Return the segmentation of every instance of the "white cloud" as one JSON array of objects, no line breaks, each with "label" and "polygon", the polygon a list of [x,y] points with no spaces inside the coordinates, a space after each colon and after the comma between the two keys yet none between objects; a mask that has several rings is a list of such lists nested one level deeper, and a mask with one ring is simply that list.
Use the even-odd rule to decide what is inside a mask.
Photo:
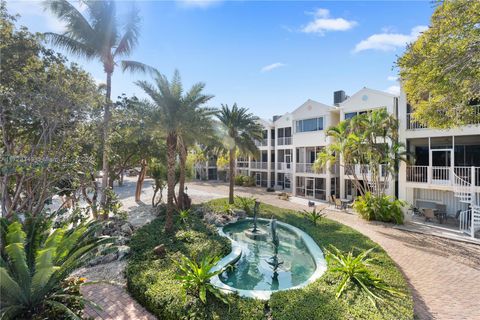
[{"label": "white cloud", "polygon": [[426,26],[417,26],[411,29],[410,34],[405,34],[385,32],[384,33],[374,34],[363,40],[356,45],[353,51],[355,53],[366,50],[394,51],[398,48],[402,48],[407,44],[416,40],[422,31],[424,31],[429,28]]},{"label": "white cloud", "polygon": [[287,65],[279,62],[275,63],[272,64],[268,65],[267,65],[261,68],[261,72],[268,72],[281,67],[285,66]]},{"label": "white cloud", "polygon": [[387,79],[389,81],[397,81],[398,79],[398,77],[396,76],[388,76]]},{"label": "white cloud", "polygon": [[183,7],[192,8],[205,8],[210,7],[217,4],[221,2],[223,0],[176,0],[179,5]]},{"label": "white cloud", "polygon": [[315,19],[308,24],[300,30],[305,33],[315,33],[320,35],[324,35],[327,31],[345,31],[350,29],[357,25],[357,22],[352,20],[350,21],[343,18],[331,18],[329,9],[320,9],[322,8],[316,10],[313,14]]},{"label": "white cloud", "polygon": [[396,95],[400,95],[400,86],[398,85],[393,85],[384,90],[385,91],[391,94]]}]

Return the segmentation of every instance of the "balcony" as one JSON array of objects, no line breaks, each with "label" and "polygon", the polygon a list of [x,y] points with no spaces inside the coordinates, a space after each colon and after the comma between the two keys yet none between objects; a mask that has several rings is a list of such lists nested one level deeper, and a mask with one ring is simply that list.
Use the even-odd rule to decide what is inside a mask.
[{"label": "balcony", "polygon": [[292,171],[293,164],[292,163],[282,162],[278,162],[277,165],[277,170],[282,171]]},{"label": "balcony", "polygon": [[249,166],[249,162],[247,161],[241,161],[237,160],[236,165],[237,168],[248,168]]},{"label": "balcony", "polygon": [[480,167],[472,167],[458,166],[454,167],[438,166],[407,166],[406,177],[407,182],[418,183],[422,183],[443,186],[454,186],[454,174],[463,180],[470,184],[471,183],[475,186],[480,187]]},{"label": "balcony", "polygon": [[261,140],[255,140],[255,145],[258,147],[263,146],[267,146],[268,144],[268,139],[265,139]]},{"label": "balcony", "polygon": [[[412,130],[429,128],[426,126],[421,124],[413,118],[413,117],[412,113],[407,113],[406,116],[406,124],[407,130]],[[476,106],[472,106],[472,113],[469,117],[470,121],[465,122],[471,125],[476,124],[480,124],[480,105],[474,105]]]},{"label": "balcony", "polygon": [[[345,175],[355,175],[356,177],[360,179],[365,178],[370,178],[372,174],[373,173],[374,173],[370,165],[356,164],[352,165],[352,164],[349,165],[345,165],[344,168],[345,172],[344,170]],[[388,171],[386,166],[384,165],[380,165],[378,169],[375,171],[382,177],[387,177],[388,175]]]},{"label": "balcony", "polygon": [[254,169],[267,170],[268,168],[268,163],[266,162],[261,162],[251,161],[250,164],[250,169]]},{"label": "balcony", "polygon": [[306,173],[321,174],[325,174],[325,170],[323,167],[318,171],[313,170],[313,167],[314,163],[297,163],[296,166],[296,172],[299,173]]},{"label": "balcony", "polygon": [[281,137],[277,138],[277,144],[278,146],[283,145],[291,145],[292,143],[292,137]]}]

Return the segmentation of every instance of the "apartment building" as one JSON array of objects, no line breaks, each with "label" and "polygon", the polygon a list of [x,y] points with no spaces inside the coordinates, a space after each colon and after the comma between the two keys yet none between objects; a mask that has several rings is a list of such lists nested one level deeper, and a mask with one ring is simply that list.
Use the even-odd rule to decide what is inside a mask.
[{"label": "apartment building", "polygon": [[[397,176],[385,176],[388,186],[386,190],[387,194],[398,197],[417,207],[428,207],[436,204],[445,206],[447,215],[459,219],[461,231],[474,235],[480,228],[480,123],[476,121],[469,125],[449,130],[441,130],[422,127],[411,118],[410,109],[403,91],[399,97],[385,92],[364,88],[349,97],[342,91],[335,91],[333,105],[328,105],[309,99],[293,111],[280,116],[274,116],[272,121],[261,120],[264,128],[263,140],[256,142],[260,153],[255,157],[237,159],[237,174],[253,176],[257,186],[270,187],[292,193],[296,196],[319,201],[330,201],[330,195],[334,195],[338,198],[355,198],[357,192],[352,182],[353,169],[358,177],[367,176],[371,169],[368,164],[362,165],[351,165],[343,163],[343,159],[338,163],[332,163],[316,173],[312,167],[320,150],[333,142],[325,133],[330,126],[334,126],[341,121],[375,109],[384,108],[399,119],[399,138],[412,155],[409,165],[401,162]],[[216,172],[210,165],[204,171],[213,177]],[[476,112],[480,115],[480,106],[474,106]]]}]

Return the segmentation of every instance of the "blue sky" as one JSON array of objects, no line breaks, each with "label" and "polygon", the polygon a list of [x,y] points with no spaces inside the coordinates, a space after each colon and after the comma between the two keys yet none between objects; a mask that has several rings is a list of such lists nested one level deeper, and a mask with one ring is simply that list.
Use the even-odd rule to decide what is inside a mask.
[{"label": "blue sky", "polygon": [[[333,91],[342,89],[351,94],[365,86],[380,90],[395,92],[399,90],[395,77],[394,60],[404,50],[406,42],[412,41],[428,25],[433,9],[431,1],[262,1],[181,0],[175,1],[136,1],[142,15],[142,35],[138,46],[131,58],[154,66],[167,76],[171,76],[175,68],[179,69],[186,88],[198,81],[206,82],[206,92],[216,95],[210,105],[217,108],[222,103],[231,104],[235,102],[268,120],[274,115],[291,111],[308,99],[312,99],[332,105]],[[40,2],[26,1],[8,1],[10,12],[22,14],[20,23],[35,31],[62,31],[62,25],[47,12],[43,11]],[[144,97],[143,92],[132,83],[145,76],[122,74],[118,68],[113,76],[113,94],[118,95],[122,93]],[[99,82],[104,82],[105,75],[100,64],[96,62],[87,62],[71,57],[71,61],[78,61]],[[130,3],[123,1],[118,5],[120,13],[130,7]]]}]

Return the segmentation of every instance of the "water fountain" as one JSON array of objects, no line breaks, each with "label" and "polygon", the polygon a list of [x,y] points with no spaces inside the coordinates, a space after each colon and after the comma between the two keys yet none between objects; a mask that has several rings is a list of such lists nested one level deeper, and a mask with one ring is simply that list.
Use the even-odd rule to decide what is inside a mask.
[{"label": "water fountain", "polygon": [[245,230],[245,235],[251,239],[256,240],[266,240],[267,237],[267,233],[263,230],[259,229],[257,226],[257,218],[260,202],[256,199],[255,202],[253,210],[253,228],[251,229]]}]

